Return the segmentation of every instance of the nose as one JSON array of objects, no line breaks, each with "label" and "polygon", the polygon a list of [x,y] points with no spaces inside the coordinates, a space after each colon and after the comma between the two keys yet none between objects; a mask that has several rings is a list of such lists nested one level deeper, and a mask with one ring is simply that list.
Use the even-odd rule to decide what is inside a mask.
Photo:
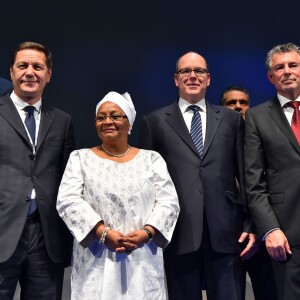
[{"label": "nose", "polygon": [[25,71],[26,76],[33,76],[34,70],[33,66],[32,65],[28,65],[27,69],[26,67],[26,73]]},{"label": "nose", "polygon": [[191,70],[191,72],[189,76],[191,78],[192,77],[193,78],[197,78],[195,71],[196,70]]},{"label": "nose", "polygon": [[241,108],[241,105],[239,101],[236,101],[236,105],[235,103],[236,108]]},{"label": "nose", "polygon": [[111,118],[108,116],[106,116],[104,122],[103,120],[103,124],[111,124],[112,122]]},{"label": "nose", "polygon": [[284,68],[284,73],[286,74],[290,74],[291,72],[291,70],[289,66],[287,65],[285,65]]},{"label": "nose", "polygon": [[242,107],[239,101],[236,101],[234,108],[234,110],[240,112],[242,109]]}]

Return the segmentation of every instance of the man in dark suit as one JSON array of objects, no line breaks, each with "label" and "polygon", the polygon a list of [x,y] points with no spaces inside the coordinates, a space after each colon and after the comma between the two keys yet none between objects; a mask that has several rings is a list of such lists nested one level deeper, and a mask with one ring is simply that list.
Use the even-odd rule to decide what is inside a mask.
[{"label": "man in dark suit", "polygon": [[13,90],[13,86],[11,82],[8,80],[4,78],[0,78],[0,96],[1,96],[7,93],[12,91]]},{"label": "man in dark suit", "polygon": [[47,107],[41,99],[44,88],[50,80],[52,72],[52,62],[51,53],[42,45],[32,42],[24,42],[18,46],[11,59],[10,72],[14,88],[13,92],[0,98],[0,245],[0,299],[12,299],[18,280],[21,287],[21,299],[61,299],[64,266],[69,262],[72,244],[72,237],[56,211],[56,204],[57,192],[64,169],[70,153],[74,148],[73,128],[70,116],[58,109],[51,107]]},{"label": "man in dark suit", "polygon": [[[176,66],[176,72],[174,76],[175,84],[179,90],[179,100],[172,104],[148,115],[143,118],[142,122],[140,139],[142,148],[157,150],[167,162],[168,168],[178,194],[181,210],[172,241],[165,252],[165,266],[170,299],[202,299],[201,288],[206,285],[209,299],[243,299],[241,260],[239,256],[242,250],[241,244],[246,241],[247,246],[241,255],[245,258],[252,256],[252,247],[255,241],[254,235],[249,235],[250,226],[244,223],[245,218],[244,212],[245,202],[243,172],[243,143],[244,123],[241,114],[226,108],[210,105],[205,98],[206,91],[210,83],[210,75],[206,60],[200,55],[194,52],[189,52],[178,59]],[[241,192],[239,198],[236,183],[236,177],[241,187]]]},{"label": "man in dark suit", "polygon": [[271,100],[251,109],[246,112],[245,155],[246,185],[250,211],[252,215],[260,238],[265,240],[267,250],[271,256],[278,296],[279,300],[300,300],[300,236],[299,232],[300,224],[300,186],[299,182],[300,174],[300,116],[299,112],[300,90],[300,50],[298,46],[291,43],[276,46],[268,53],[266,61],[268,78],[277,90],[277,95]]},{"label": "man in dark suit", "polygon": [[[277,300],[275,284],[271,262],[271,260],[266,249],[264,241],[257,241],[257,246],[260,249],[251,258],[247,260],[243,260],[244,281],[246,284],[246,276],[247,271],[251,280],[254,295],[256,300]],[[241,113],[244,119],[246,111],[250,108],[250,99],[249,92],[244,88],[240,86],[231,86],[222,91],[220,99],[220,105],[227,107],[230,109],[235,110]]]}]

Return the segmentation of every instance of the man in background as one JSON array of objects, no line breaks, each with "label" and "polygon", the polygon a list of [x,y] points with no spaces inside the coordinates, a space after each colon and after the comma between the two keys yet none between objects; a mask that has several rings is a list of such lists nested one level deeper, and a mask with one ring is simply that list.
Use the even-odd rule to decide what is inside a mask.
[{"label": "man in background", "polygon": [[222,92],[220,99],[220,105],[225,106],[231,109],[241,113],[244,119],[245,119],[245,112],[249,109],[250,105],[250,100],[248,91],[242,87],[238,86],[231,86]]},{"label": "man in background", "polygon": [[250,211],[254,219],[259,238],[265,240],[267,250],[272,259],[272,263],[279,300],[300,300],[300,236],[299,232],[300,224],[300,116],[299,108],[300,94],[300,50],[298,46],[291,43],[276,46],[268,52],[266,62],[268,79],[274,86],[277,92],[276,96],[271,100],[248,110],[246,114],[245,145],[245,164],[247,193]]},{"label": "man in background", "polygon": [[[244,209],[246,204],[244,194],[243,136],[244,132],[244,123],[240,114],[226,108],[209,104],[205,99],[206,91],[210,84],[210,74],[207,63],[204,57],[194,52],[189,52],[178,58],[174,79],[179,91],[179,99],[169,106],[162,108],[143,117],[140,138],[141,147],[159,152],[166,161],[171,176],[177,190],[181,210],[172,241],[164,253],[169,300],[202,299],[202,293],[201,289],[206,283],[209,300],[232,299],[244,299],[243,290],[243,280],[240,253],[245,258],[251,257],[255,239],[254,235],[249,236],[250,226],[245,221]],[[236,178],[238,179],[241,189],[240,197],[238,197]],[[243,251],[240,244],[245,241],[247,246]]]},{"label": "man in background", "polygon": [[70,153],[74,148],[74,141],[73,128],[70,116],[58,109],[47,106],[42,96],[45,87],[50,81],[52,73],[52,56],[48,49],[43,45],[33,42],[24,42],[19,45],[12,56],[10,66],[10,73],[13,84],[13,92],[0,98],[0,230],[0,299],[12,299],[18,282],[21,288],[21,299],[29,300],[36,299],[54,300],[61,299],[64,268],[69,263],[72,245],[72,238],[70,233],[56,211],[56,205],[57,193],[61,178]]},{"label": "man in background", "polygon": [[13,90],[13,86],[11,82],[8,80],[4,78],[0,78],[0,96],[1,96],[7,93],[12,91]]},{"label": "man in background", "polygon": [[[252,257],[248,260],[243,260],[244,277],[244,281],[246,284],[246,273],[248,272],[252,285],[254,295],[256,300],[275,300],[277,299],[274,279],[272,267],[270,258],[266,250],[264,240],[260,244],[258,240],[257,245],[259,248],[258,252]],[[230,86],[222,92],[220,99],[220,104],[233,110],[240,112],[244,119],[246,111],[250,108],[250,101],[249,92],[244,88],[240,86]]]}]

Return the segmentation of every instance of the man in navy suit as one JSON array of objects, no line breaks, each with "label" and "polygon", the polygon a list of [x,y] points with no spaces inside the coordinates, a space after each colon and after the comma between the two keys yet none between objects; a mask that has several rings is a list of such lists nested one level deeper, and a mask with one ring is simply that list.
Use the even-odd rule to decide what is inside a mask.
[{"label": "man in navy suit", "polygon": [[11,82],[8,80],[4,78],[0,78],[0,96],[1,96],[7,93],[12,91],[13,90],[13,86]]},{"label": "man in navy suit", "polygon": [[[245,220],[245,207],[243,149],[244,122],[241,114],[223,107],[215,106],[208,103],[205,98],[206,91],[210,84],[210,75],[207,63],[204,57],[194,52],[188,52],[179,58],[176,64],[176,71],[174,76],[175,84],[179,90],[179,99],[172,104],[143,117],[140,137],[141,147],[159,152],[167,162],[169,171],[178,193],[181,211],[171,243],[165,251],[165,265],[169,296],[170,300],[195,299],[202,299],[201,288],[206,285],[209,300],[239,300],[244,298],[242,269],[240,255],[246,259],[252,256],[256,236],[250,234],[251,224]],[[198,131],[203,148],[201,152],[197,149],[190,134],[191,127]],[[193,118],[196,113],[200,114],[202,126],[192,126]],[[236,178],[239,183],[241,192],[237,191]],[[247,244],[244,250],[241,244]]]},{"label": "man in navy suit", "polygon": [[46,105],[42,95],[45,87],[50,80],[52,72],[52,56],[48,49],[40,44],[32,42],[24,42],[18,46],[11,59],[10,72],[14,88],[12,93],[0,98],[0,237],[0,299],[12,299],[18,282],[21,287],[21,300],[43,299],[48,300],[61,299],[64,267],[69,263],[72,245],[72,238],[68,230],[56,211],[56,202],[58,189],[63,172],[70,153],[74,148],[73,128],[70,116],[58,109]]},{"label": "man in navy suit", "polygon": [[273,99],[251,109],[246,112],[245,151],[246,181],[247,194],[249,202],[249,208],[256,226],[259,238],[265,240],[267,250],[272,259],[272,263],[279,300],[300,300],[300,186],[299,182],[300,174],[300,114],[299,110],[300,92],[300,49],[296,44],[289,43],[276,46],[268,52],[266,61],[267,71],[267,76],[276,89],[277,94]]}]

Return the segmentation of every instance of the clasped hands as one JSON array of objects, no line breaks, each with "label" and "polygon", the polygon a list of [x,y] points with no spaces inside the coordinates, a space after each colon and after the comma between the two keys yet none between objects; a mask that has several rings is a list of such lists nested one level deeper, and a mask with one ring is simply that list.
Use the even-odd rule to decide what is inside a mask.
[{"label": "clasped hands", "polygon": [[[110,250],[119,253],[125,253],[129,254],[136,249],[149,241],[149,237],[146,231],[142,229],[140,230],[135,230],[127,234],[126,235],[116,230],[110,229],[107,233],[105,243]],[[102,224],[96,228],[96,235],[100,238],[105,228],[106,227]],[[147,228],[154,234],[154,229],[148,225]]]}]

